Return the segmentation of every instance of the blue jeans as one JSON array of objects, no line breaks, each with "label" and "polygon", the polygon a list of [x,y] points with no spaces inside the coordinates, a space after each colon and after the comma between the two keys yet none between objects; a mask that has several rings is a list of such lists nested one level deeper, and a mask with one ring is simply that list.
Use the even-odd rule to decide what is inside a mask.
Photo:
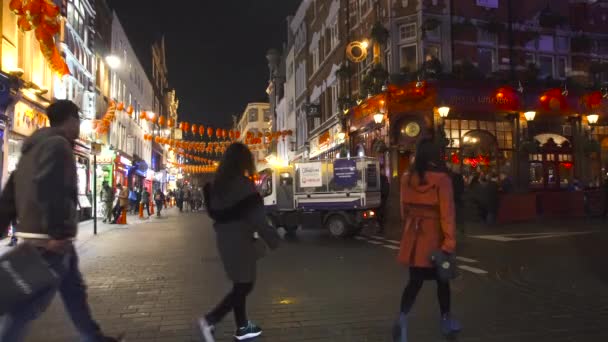
[{"label": "blue jeans", "polygon": [[78,264],[78,257],[73,246],[64,254],[57,254],[43,250],[43,257],[60,277],[59,286],[42,292],[25,304],[22,304],[12,312],[6,315],[0,327],[0,341],[7,342],[20,342],[24,340],[29,323],[39,317],[49,306],[56,292],[60,294],[66,309],[83,342],[94,342],[103,341],[104,337],[99,326],[92,316],[87,300],[86,288]]}]

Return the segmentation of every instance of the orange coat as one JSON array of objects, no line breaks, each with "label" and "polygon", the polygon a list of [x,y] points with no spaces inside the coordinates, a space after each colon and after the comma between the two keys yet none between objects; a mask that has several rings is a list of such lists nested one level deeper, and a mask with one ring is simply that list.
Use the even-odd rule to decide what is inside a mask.
[{"label": "orange coat", "polygon": [[421,185],[417,173],[405,173],[401,180],[401,215],[404,228],[398,259],[401,263],[414,267],[433,267],[430,258],[431,253],[439,249],[453,254],[455,247],[455,214],[452,185],[450,176],[446,173],[434,172],[425,173],[426,184]]}]

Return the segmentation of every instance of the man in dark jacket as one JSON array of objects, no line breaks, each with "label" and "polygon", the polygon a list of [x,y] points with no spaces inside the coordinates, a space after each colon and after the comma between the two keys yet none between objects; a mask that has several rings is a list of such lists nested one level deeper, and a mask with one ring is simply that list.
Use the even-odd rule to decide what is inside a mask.
[{"label": "man in dark jacket", "polygon": [[102,187],[100,194],[101,200],[103,203],[104,217],[103,221],[104,223],[112,221],[112,213],[113,205],[115,194],[114,190],[110,187],[107,181],[104,181]]},{"label": "man in dark jacket", "polygon": [[72,150],[74,141],[79,135],[80,122],[79,109],[72,101],[60,100],[48,107],[47,112],[52,127],[38,130],[24,142],[22,155],[16,170],[11,176],[0,198],[0,203],[4,208],[0,212],[0,227],[4,233],[10,221],[18,222],[15,228],[18,237],[38,249],[51,268],[60,279],[58,286],[35,295],[29,302],[23,303],[8,313],[0,329],[0,341],[22,341],[25,337],[28,324],[48,307],[57,290],[61,295],[67,310],[82,339],[88,341],[102,342],[118,341],[117,339],[105,336],[92,316],[87,300],[86,290],[78,264],[78,258],[73,242],[77,232],[77,178],[74,155]]}]

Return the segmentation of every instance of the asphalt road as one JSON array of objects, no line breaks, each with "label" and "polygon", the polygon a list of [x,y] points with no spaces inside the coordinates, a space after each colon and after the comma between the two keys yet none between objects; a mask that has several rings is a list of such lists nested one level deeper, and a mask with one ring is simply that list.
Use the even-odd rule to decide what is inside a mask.
[{"label": "asphalt road", "polygon": [[[527,225],[508,228],[477,230],[459,241],[459,276],[453,283],[453,313],[463,322],[464,330],[457,341],[535,342],[544,341],[608,342],[608,265],[607,261],[608,231],[603,222],[589,223],[573,221],[550,225]],[[168,218],[103,232],[80,243],[81,265],[89,286],[90,301],[97,318],[108,333],[127,332],[128,342],[159,341],[200,341],[193,319],[213,306],[230,287],[218,258],[211,224],[204,213],[173,214]],[[264,328],[264,335],[257,341],[390,341],[391,326],[397,315],[401,293],[407,279],[407,271],[395,262],[398,242],[374,236],[365,236],[347,240],[336,240],[320,232],[301,232],[295,240],[285,241],[280,249],[260,261],[258,282],[249,302],[249,317]],[[412,313],[410,340],[414,342],[444,341],[438,330],[439,316],[434,283],[427,283],[422,290]],[[60,300],[56,299],[46,314],[32,325],[28,342],[78,341],[77,335],[63,312]],[[219,326],[218,341],[232,341],[233,321],[230,316]]]}]

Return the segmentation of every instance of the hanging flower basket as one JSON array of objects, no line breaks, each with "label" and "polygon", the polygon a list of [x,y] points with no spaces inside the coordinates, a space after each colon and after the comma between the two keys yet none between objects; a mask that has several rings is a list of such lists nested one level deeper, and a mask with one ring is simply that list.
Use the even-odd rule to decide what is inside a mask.
[{"label": "hanging flower basket", "polygon": [[587,138],[583,145],[584,151],[587,155],[594,153],[599,153],[601,150],[601,146],[599,142],[597,140],[593,139]]},{"label": "hanging flower basket", "polygon": [[342,80],[346,80],[350,78],[352,75],[352,68],[346,64],[343,64],[335,73],[338,78]]},{"label": "hanging flower basket", "polygon": [[573,51],[583,52],[584,51],[589,51],[591,47],[591,39],[587,36],[583,35],[579,35],[581,36],[574,37],[571,42]]},{"label": "hanging flower basket", "polygon": [[370,36],[374,41],[379,43],[382,44],[386,44],[388,40],[389,36],[389,32],[384,26],[381,22],[376,22],[372,28]]}]

